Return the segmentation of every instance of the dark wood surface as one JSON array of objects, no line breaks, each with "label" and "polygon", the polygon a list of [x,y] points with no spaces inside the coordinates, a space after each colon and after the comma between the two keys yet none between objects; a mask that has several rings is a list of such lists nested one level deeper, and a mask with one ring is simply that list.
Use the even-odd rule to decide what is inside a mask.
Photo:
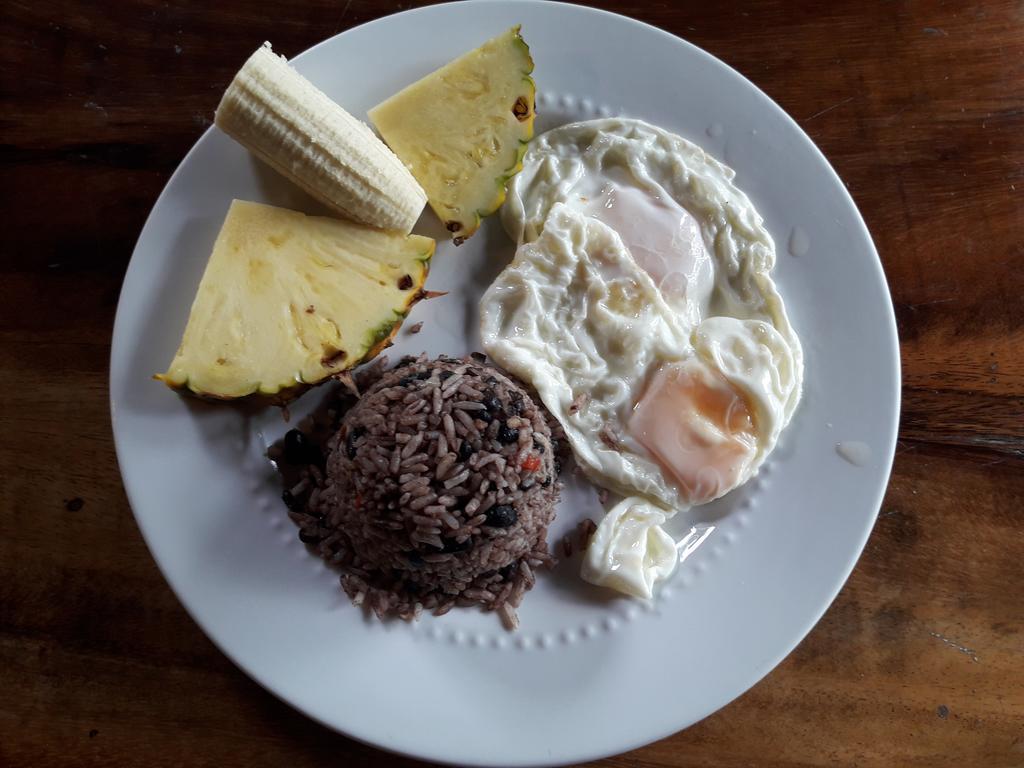
[{"label": "dark wood surface", "polygon": [[[697,44],[743,72],[795,117],[826,154],[850,189],[876,241],[889,279],[900,327],[904,381],[902,426],[892,480],[867,551],[835,604],[798,650],[753,690],[702,723],[659,743],[600,763],[609,766],[1024,766],[1024,169],[1024,12],[1019,2],[842,2],[830,3],[605,2],[600,5],[663,27]],[[226,766],[413,765],[328,732],[277,701],[232,666],[191,621],[157,572],[129,511],[116,466],[108,417],[107,372],[111,327],[121,280],[145,216],[176,164],[209,123],[219,95],[254,44],[268,38],[290,55],[348,27],[407,6],[376,0],[301,0],[297,2],[110,0],[6,0],[0,13],[0,254],[0,761],[2,766]]]}]

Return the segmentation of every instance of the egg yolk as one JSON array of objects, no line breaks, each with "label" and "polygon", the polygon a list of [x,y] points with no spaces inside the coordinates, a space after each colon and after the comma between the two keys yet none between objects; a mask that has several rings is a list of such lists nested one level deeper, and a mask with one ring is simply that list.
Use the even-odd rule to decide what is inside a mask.
[{"label": "egg yolk", "polygon": [[744,480],[756,453],[757,440],[753,415],[743,395],[720,373],[692,360],[680,365],[663,366],[657,370],[635,407],[628,424],[629,433],[653,455],[669,477],[674,478],[684,497],[694,504],[711,501],[735,487]]},{"label": "egg yolk", "polygon": [[671,306],[685,304],[693,322],[699,322],[705,313],[713,284],[713,263],[704,243],[699,224],[691,214],[670,198],[664,199],[634,187],[607,184],[597,197],[583,201],[582,212],[597,219],[616,231],[638,265],[648,273]]}]

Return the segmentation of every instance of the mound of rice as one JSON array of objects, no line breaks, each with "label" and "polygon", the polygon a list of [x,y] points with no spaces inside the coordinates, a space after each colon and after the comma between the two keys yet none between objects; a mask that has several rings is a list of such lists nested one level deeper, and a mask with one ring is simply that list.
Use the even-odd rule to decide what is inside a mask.
[{"label": "mound of rice", "polygon": [[498,371],[472,358],[431,360],[407,358],[373,384],[342,417],[337,431],[327,440],[324,471],[312,474],[313,488],[302,510],[292,510],[302,538],[342,570],[341,584],[356,605],[364,605],[381,617],[392,614],[408,620],[427,610],[439,616],[455,606],[475,606],[498,611],[508,629],[517,627],[516,607],[535,581],[534,568],[552,564],[545,538],[559,494],[557,448],[544,410],[522,387]]}]

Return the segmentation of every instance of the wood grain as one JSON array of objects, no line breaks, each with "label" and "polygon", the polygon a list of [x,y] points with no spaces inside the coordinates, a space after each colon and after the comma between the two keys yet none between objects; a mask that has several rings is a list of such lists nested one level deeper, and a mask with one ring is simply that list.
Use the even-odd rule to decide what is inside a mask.
[{"label": "wood grain", "polygon": [[[904,376],[902,426],[892,480],[868,548],[840,597],[797,651],[748,694],[693,728],[640,750],[596,763],[605,766],[1024,766],[1024,154],[1024,15],[1018,2],[764,2],[742,4],[606,2],[598,4],[665,28],[710,51],[749,77],[798,120],[832,162],[854,197],[879,247],[897,310]],[[221,91],[255,43],[269,37],[282,52],[295,53],[334,33],[404,7],[386,2],[303,0],[294,3],[8,0],[0,17],[0,204],[5,226],[0,245],[0,589],[0,766],[224,766],[415,765],[337,736],[290,710],[233,668],[192,623],[159,575],[133,522],[117,472],[107,409],[109,338],[120,282],[146,214],[177,163],[209,122]]]}]

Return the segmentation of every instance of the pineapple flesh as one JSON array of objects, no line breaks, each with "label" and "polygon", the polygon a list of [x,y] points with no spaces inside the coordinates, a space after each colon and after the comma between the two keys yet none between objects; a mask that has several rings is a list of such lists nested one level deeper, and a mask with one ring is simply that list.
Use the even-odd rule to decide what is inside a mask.
[{"label": "pineapple flesh", "polygon": [[533,135],[535,86],[531,77],[533,60],[517,25],[404,89],[369,111],[369,117],[388,145],[408,167],[427,194],[428,202],[458,245],[476,231],[482,218],[496,211],[505,199],[505,185],[521,168],[526,146]]},{"label": "pineapple flesh", "polygon": [[174,389],[221,400],[254,396],[282,404],[311,386],[344,372],[379,353],[388,344],[413,304],[421,297],[435,241],[425,237],[378,230],[347,221],[312,216],[268,205],[234,200],[222,226],[193,303],[182,342],[167,372],[155,377]]}]

